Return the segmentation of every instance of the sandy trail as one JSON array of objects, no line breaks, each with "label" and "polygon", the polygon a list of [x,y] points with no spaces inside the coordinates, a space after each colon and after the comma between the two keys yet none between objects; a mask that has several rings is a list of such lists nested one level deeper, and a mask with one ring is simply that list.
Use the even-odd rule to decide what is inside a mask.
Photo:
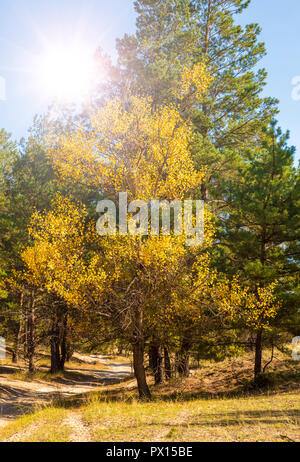
[{"label": "sandy trail", "polygon": [[[79,372],[87,376],[86,381],[84,379],[79,381],[61,378],[57,378],[55,382],[51,383],[41,380],[25,381],[14,378],[12,374],[17,370],[15,368],[7,366],[0,368],[0,426],[4,426],[12,420],[28,412],[34,408],[41,406],[55,398],[62,397],[70,397],[75,395],[92,391],[104,385],[115,383],[130,375],[131,371],[131,365],[126,363],[111,363],[107,361],[107,357],[100,355],[76,355],[83,363],[76,369],[72,368],[72,372]],[[97,364],[99,361],[99,369],[84,369],[84,363],[93,363]],[[101,365],[105,365],[105,369],[101,368]]]}]

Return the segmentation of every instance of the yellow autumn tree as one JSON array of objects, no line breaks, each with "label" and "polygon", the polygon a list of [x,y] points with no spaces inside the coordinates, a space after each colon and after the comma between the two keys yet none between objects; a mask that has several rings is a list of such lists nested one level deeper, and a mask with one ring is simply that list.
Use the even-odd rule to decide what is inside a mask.
[{"label": "yellow autumn tree", "polygon": [[255,363],[254,368],[254,372],[255,380],[261,374],[262,366],[262,356],[261,339],[264,331],[269,329],[271,321],[274,319],[281,307],[281,303],[277,300],[275,291],[276,291],[277,282],[276,281],[263,287],[258,286],[254,291],[248,287],[244,287],[238,279],[234,278],[231,282],[227,280],[216,283],[213,290],[213,295],[220,314],[226,319],[235,324],[248,329],[256,333]]},{"label": "yellow autumn tree", "polygon": [[54,165],[59,174],[60,179],[75,182],[81,182],[98,187],[102,191],[113,193],[120,191],[128,192],[129,198],[147,200],[152,198],[163,199],[181,199],[183,194],[196,188],[201,182],[203,174],[195,171],[189,149],[191,130],[187,122],[184,122],[175,106],[163,107],[153,111],[150,99],[130,95],[125,101],[117,99],[108,102],[104,107],[91,117],[90,122],[92,129],[87,131],[83,126],[70,135],[52,139],[50,154]]},{"label": "yellow autumn tree", "polygon": [[[27,277],[38,287],[44,287],[50,293],[54,293],[71,305],[86,311],[92,310],[118,330],[120,335],[133,345],[135,371],[141,397],[150,397],[143,366],[143,353],[145,337],[149,335],[162,312],[166,311],[169,305],[180,309],[176,294],[183,291],[182,283],[187,276],[193,251],[186,248],[184,236],[149,236],[145,238],[140,236],[97,236],[95,222],[86,223],[86,215],[84,209],[68,200],[59,197],[51,211],[46,213],[35,213],[29,230],[34,243],[21,254],[27,267]],[[198,262],[198,271],[207,272],[208,256]],[[189,291],[180,300],[188,303]],[[186,306],[182,316],[189,310]]]},{"label": "yellow autumn tree", "polygon": [[62,181],[76,182],[94,186],[107,193],[126,191],[131,199],[181,199],[183,195],[199,186],[204,176],[204,171],[197,172],[194,167],[190,150],[191,146],[192,128],[188,121],[182,118],[180,104],[192,95],[194,102],[201,102],[211,81],[204,64],[198,64],[190,69],[184,66],[179,87],[175,90],[179,103],[154,107],[152,98],[128,94],[121,98],[110,99],[101,109],[90,114],[88,126],[80,126],[71,132],[58,136],[56,132],[49,135],[49,156]]},{"label": "yellow autumn tree", "polygon": [[[85,249],[90,249],[88,261],[84,257],[80,233],[72,229],[78,215],[69,203],[65,208],[58,205],[58,210],[42,217],[43,231],[33,234],[35,245],[24,252],[23,257],[33,273],[45,275],[46,287],[54,290],[70,303],[97,306],[98,311],[121,329],[132,345],[134,356],[134,367],[141,397],[150,397],[144,370],[144,354],[145,332],[158,310],[164,309],[176,297],[175,282],[179,283],[189,269],[189,257],[191,250],[186,247],[186,236],[177,236],[173,233],[169,236],[96,236],[95,226],[86,236]],[[97,188],[105,194],[114,196],[119,192],[127,192],[130,200],[136,199],[148,201],[154,199],[181,200],[193,193],[193,199],[205,172],[195,170],[190,150],[192,134],[191,125],[181,117],[179,107],[173,105],[154,107],[150,98],[128,94],[124,99],[114,98],[90,117],[88,128],[81,126],[76,130],[60,136],[54,134],[49,136],[49,155],[61,181],[90,185]],[[210,82],[203,67],[191,70],[183,69],[182,88],[178,90],[178,98],[181,102],[193,91],[200,100]],[[206,209],[206,241],[208,246],[213,233],[209,213]],[[197,262],[207,266],[207,258]],[[40,219],[36,216],[37,226]]]},{"label": "yellow autumn tree", "polygon": [[90,279],[94,278],[100,281],[99,287],[103,285],[106,276],[98,267],[97,272],[93,270],[93,261],[89,262],[88,268],[84,257],[88,232],[85,228],[86,211],[83,205],[73,203],[68,199],[64,198],[59,195],[53,204],[52,210],[44,213],[36,212],[32,217],[29,232],[34,244],[26,248],[22,253],[22,258],[28,269],[26,276],[31,283],[38,287],[44,287],[49,293],[53,292],[67,302],[76,306],[83,301],[85,293],[82,288],[87,285]]}]

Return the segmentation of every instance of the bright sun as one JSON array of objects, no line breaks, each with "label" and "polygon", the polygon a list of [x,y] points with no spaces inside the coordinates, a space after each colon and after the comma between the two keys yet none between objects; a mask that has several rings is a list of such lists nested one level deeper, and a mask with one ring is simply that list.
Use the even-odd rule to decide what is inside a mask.
[{"label": "bright sun", "polygon": [[77,46],[71,47],[65,47],[57,46],[47,50],[41,62],[40,71],[40,79],[42,90],[45,96],[56,99],[65,101],[79,101],[89,93],[91,86],[94,69],[94,63],[93,56],[86,50]]}]

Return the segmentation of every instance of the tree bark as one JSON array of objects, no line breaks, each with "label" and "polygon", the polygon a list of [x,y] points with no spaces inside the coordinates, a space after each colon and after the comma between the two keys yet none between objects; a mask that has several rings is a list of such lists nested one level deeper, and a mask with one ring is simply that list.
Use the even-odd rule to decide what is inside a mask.
[{"label": "tree bark", "polygon": [[149,345],[149,367],[154,373],[154,367],[155,369],[154,363],[155,351],[155,347],[152,341]]},{"label": "tree bark", "polygon": [[71,360],[74,353],[74,351],[73,346],[69,343],[71,342],[67,342],[66,345],[66,362],[70,361]]},{"label": "tree bark", "polygon": [[163,384],[164,382],[164,370],[163,363],[162,348],[160,344],[159,344],[157,345],[156,346],[155,353],[154,371],[155,385]]},{"label": "tree bark", "polygon": [[[21,339],[22,335],[23,319],[23,313],[19,322],[18,329],[17,334],[16,332],[15,342],[12,354],[12,362],[16,364],[19,362],[19,354]],[[22,291],[20,298],[20,305],[22,311],[23,307],[24,294]]]},{"label": "tree bark", "polygon": [[255,360],[254,375],[256,381],[257,379],[262,372],[262,330],[259,330],[256,335],[255,350]]},{"label": "tree bark", "polygon": [[53,374],[57,373],[60,369],[60,353],[59,349],[60,345],[59,324],[58,321],[56,314],[53,315],[50,343],[51,349],[51,367],[50,371],[52,375]]},{"label": "tree bark", "polygon": [[134,371],[137,382],[138,387],[139,395],[141,399],[146,399],[151,400],[151,394],[149,388],[147,384],[145,371],[144,364],[144,343],[140,340],[132,344],[133,352],[133,361]]},{"label": "tree bark", "polygon": [[190,362],[190,350],[191,346],[190,342],[186,339],[184,339],[182,343],[181,348],[178,355],[178,361],[177,368],[178,372],[181,377],[189,377],[190,373],[189,360]]},{"label": "tree bark", "polygon": [[15,340],[14,346],[12,352],[12,361],[14,364],[18,364],[19,360],[19,352],[21,339],[22,333],[22,321],[20,321],[19,324],[18,331],[16,335]]},{"label": "tree bark", "polygon": [[67,322],[68,324],[67,317],[68,319],[67,313],[64,318],[62,330],[61,347],[60,367],[60,371],[64,371],[65,361],[66,363],[68,350],[67,345]]},{"label": "tree bark", "polygon": [[154,374],[155,381],[155,385],[158,385],[164,383],[164,368],[162,352],[162,347],[159,341],[159,340],[154,337],[149,347],[149,364]]},{"label": "tree bark", "polygon": [[35,295],[33,290],[31,293],[29,309],[28,318],[28,343],[27,347],[28,361],[28,369],[30,373],[33,373],[35,370],[34,358],[35,354]]},{"label": "tree bark", "polygon": [[134,371],[137,382],[139,394],[140,398],[150,400],[151,398],[151,394],[149,388],[147,384],[146,376],[144,364],[144,347],[143,322],[143,313],[141,309],[137,306],[134,313],[135,319],[135,335],[133,343],[132,341],[133,355],[133,363]]},{"label": "tree bark", "polygon": [[164,347],[164,361],[165,375],[168,380],[172,378],[172,371],[171,362],[168,349],[167,347]]},{"label": "tree bark", "polygon": [[65,361],[66,363],[68,353],[67,338],[67,313],[64,317],[63,322],[59,319],[56,313],[53,314],[52,324],[51,337],[50,341],[51,349],[51,373],[54,374],[60,371],[64,371]]}]

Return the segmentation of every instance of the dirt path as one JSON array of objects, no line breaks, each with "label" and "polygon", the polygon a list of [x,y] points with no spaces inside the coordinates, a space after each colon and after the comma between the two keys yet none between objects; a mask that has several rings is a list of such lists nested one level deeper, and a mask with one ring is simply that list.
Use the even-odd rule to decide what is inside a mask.
[{"label": "dirt path", "polygon": [[[82,364],[77,369],[72,368],[72,372],[79,372],[84,376],[80,381],[58,378],[51,383],[43,380],[26,381],[14,378],[13,373],[17,370],[8,366],[0,368],[0,426],[4,426],[12,420],[31,410],[59,397],[70,397],[77,394],[86,393],[108,384],[115,383],[131,374],[131,365],[126,363],[111,363],[107,361],[107,357],[99,355],[95,356],[76,355],[81,360]],[[91,369],[85,368],[85,364],[92,363],[99,363],[99,368]],[[79,427],[79,423],[74,424],[75,431]],[[83,379],[86,374],[86,380]],[[74,415],[74,421],[76,420]]]},{"label": "dirt path", "polygon": [[62,423],[66,424],[69,427],[71,427],[72,431],[70,439],[70,442],[91,442],[92,440],[88,426],[84,423],[81,416],[77,413],[77,414],[73,412],[69,414],[68,418]]}]

